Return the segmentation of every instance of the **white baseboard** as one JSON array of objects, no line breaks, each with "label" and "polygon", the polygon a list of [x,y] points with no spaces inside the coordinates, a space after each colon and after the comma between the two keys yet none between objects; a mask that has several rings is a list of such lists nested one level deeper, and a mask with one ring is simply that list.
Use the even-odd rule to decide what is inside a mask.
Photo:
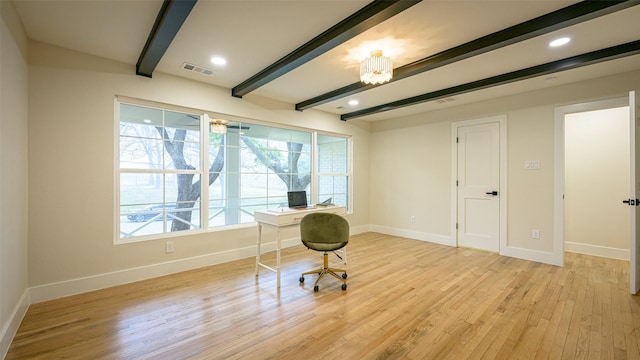
[{"label": "white baseboard", "polygon": [[[31,302],[35,303],[96,290],[167,275],[213,265],[255,256],[256,250],[255,246],[241,248],[172,261],[96,275],[31,287]],[[282,239],[282,249],[301,244],[299,238]],[[276,242],[262,243],[262,253],[276,250]]]},{"label": "white baseboard", "polygon": [[29,290],[27,289],[23,294],[19,301],[14,308],[7,322],[3,324],[2,331],[0,334],[0,360],[5,358],[11,343],[27,311],[30,304]]},{"label": "white baseboard", "polygon": [[[102,274],[36,286],[30,288],[30,303],[35,303],[96,290],[167,275],[236,260],[255,256],[255,245],[241,248],[172,261],[116,271]],[[371,231],[446,245],[450,245],[451,239],[447,236],[410,231],[394,228],[378,226],[364,225],[350,228],[351,235],[355,235]],[[282,239],[282,247],[285,248],[300,245],[299,238]],[[262,244],[263,252],[275,251],[275,242]]]},{"label": "white baseboard", "polygon": [[403,229],[389,227],[376,225],[370,225],[370,231],[396,236],[417,240],[425,241],[443,245],[452,246],[456,246],[451,236],[427,233]]},{"label": "white baseboard", "polygon": [[[16,315],[23,316],[29,304],[101,289],[133,282],[171,274],[255,256],[255,246],[246,247],[167,262],[74,279],[31,287],[16,310]],[[364,225],[351,228],[351,234],[355,235],[371,231],[449,246],[455,246],[451,236],[429,233],[376,225]],[[566,251],[575,252],[624,260],[629,260],[629,251],[627,250],[585,245],[584,244],[566,243]],[[502,255],[556,265],[562,265],[550,253],[518,248],[508,247],[500,251]],[[283,249],[301,244],[298,238],[282,239]],[[275,242],[263,244],[263,252],[275,251]],[[10,324],[3,329],[3,339],[11,329]]]},{"label": "white baseboard", "polygon": [[[455,240],[450,236],[420,232],[403,229],[389,227],[376,225],[370,225],[370,231],[377,232],[389,235],[397,236],[439,244],[443,245],[456,247]],[[557,259],[554,254],[540,251],[513,247],[508,247],[500,250],[500,255],[549,264],[553,265],[562,266],[562,259]]]},{"label": "white baseboard", "polygon": [[571,242],[565,242],[565,251],[570,252],[602,257],[614,259],[623,260],[629,261],[630,257],[630,252],[628,249],[624,249],[608,247],[593,245]]},{"label": "white baseboard", "polygon": [[351,227],[350,230],[350,235],[356,235],[372,231],[370,225],[362,225],[364,226]]},{"label": "white baseboard", "polygon": [[553,253],[515,247],[511,247],[507,246],[505,249],[501,247],[500,251],[500,255],[505,256],[531,261],[543,263],[552,265],[561,266],[563,265],[563,259],[558,257]]}]

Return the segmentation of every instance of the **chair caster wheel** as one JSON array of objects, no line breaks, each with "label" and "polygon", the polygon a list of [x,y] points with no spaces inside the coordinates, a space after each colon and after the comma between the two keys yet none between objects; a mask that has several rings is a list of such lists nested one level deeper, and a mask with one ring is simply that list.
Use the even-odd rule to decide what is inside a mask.
[{"label": "chair caster wheel", "polygon": [[347,289],[347,284],[342,284],[342,289],[343,291]]},{"label": "chair caster wheel", "polygon": [[343,279],[346,279],[347,277],[347,273],[343,273],[342,276]]},{"label": "chair caster wheel", "polygon": [[314,292],[318,292],[319,290],[319,286],[315,285],[317,286],[314,286]]},{"label": "chair caster wheel", "polygon": [[305,280],[303,276],[302,275],[299,279],[300,284],[301,283],[304,283],[304,279]]}]

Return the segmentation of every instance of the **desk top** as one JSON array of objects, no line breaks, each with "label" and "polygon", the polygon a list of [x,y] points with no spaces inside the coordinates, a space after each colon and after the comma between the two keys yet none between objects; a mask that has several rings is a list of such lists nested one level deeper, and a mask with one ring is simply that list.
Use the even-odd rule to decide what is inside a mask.
[{"label": "desk top", "polygon": [[297,225],[305,215],[314,212],[322,212],[335,213],[341,215],[346,215],[346,206],[314,206],[316,207],[298,209],[294,208],[277,208],[264,211],[254,211],[254,219],[261,224],[267,224],[277,226]]}]

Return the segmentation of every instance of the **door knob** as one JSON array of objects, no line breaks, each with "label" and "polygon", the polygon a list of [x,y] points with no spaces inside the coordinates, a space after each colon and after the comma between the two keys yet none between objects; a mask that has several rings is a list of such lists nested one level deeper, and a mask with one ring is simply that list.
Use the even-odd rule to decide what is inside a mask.
[{"label": "door knob", "polygon": [[498,195],[498,191],[493,191],[489,192],[486,192],[487,195],[497,196]]}]

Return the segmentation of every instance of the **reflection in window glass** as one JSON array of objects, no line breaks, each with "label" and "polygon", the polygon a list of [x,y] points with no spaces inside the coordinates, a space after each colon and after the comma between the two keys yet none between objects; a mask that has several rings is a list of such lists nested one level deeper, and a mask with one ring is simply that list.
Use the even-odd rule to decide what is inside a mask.
[{"label": "reflection in window glass", "polygon": [[[232,126],[228,126],[224,141],[212,142],[209,147],[222,147],[225,154],[224,167],[220,175],[223,180],[219,184],[213,183],[209,194],[210,213],[219,212],[217,216],[208,218],[210,227],[254,222],[253,214],[254,210],[264,210],[271,207],[286,206],[286,192],[292,190],[309,190],[311,181],[311,133],[247,123],[234,122]],[[212,206],[218,204],[212,200],[221,200],[225,205],[223,209]],[[210,153],[216,153],[221,150],[210,150]]]}]

